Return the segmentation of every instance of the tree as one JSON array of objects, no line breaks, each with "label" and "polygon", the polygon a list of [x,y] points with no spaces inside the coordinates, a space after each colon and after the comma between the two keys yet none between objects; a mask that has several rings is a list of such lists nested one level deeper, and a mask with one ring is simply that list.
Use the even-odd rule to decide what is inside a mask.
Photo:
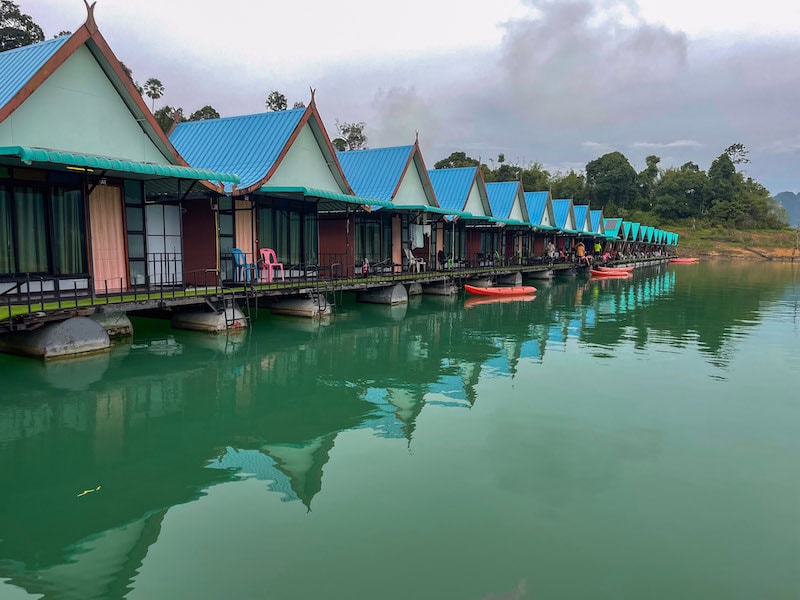
[{"label": "tree", "polygon": [[216,119],[220,118],[220,114],[210,105],[207,105],[195,111],[189,116],[188,121],[196,121],[205,120]]},{"label": "tree", "polygon": [[533,162],[526,167],[522,168],[519,174],[519,177],[525,191],[540,191],[548,189],[550,180],[550,173],[544,169],[542,164],[538,162]]},{"label": "tree", "polygon": [[54,35],[54,39],[56,38],[73,35],[72,34],[72,32],[68,30],[63,30],[58,33],[59,34]]},{"label": "tree", "polygon": [[287,109],[288,103],[286,96],[278,91],[272,91],[267,97],[265,103],[267,110],[274,112],[283,111]]},{"label": "tree", "polygon": [[586,178],[590,199],[595,202],[601,209],[611,204],[622,209],[632,208],[639,197],[638,176],[626,157],[621,152],[610,152],[588,163],[586,167]]},{"label": "tree", "polygon": [[653,209],[658,215],[668,219],[678,219],[703,217],[709,205],[709,189],[708,178],[705,172],[700,170],[696,164],[690,162],[677,169],[669,169],[664,172],[653,191]]},{"label": "tree", "polygon": [[332,140],[332,145],[339,151],[356,150],[366,148],[367,136],[364,134],[365,122],[352,122],[354,123],[340,122],[336,119],[336,126],[339,136]]},{"label": "tree", "polygon": [[41,27],[28,15],[21,12],[19,7],[12,0],[1,0],[0,5],[0,52],[44,41],[45,37]]},{"label": "tree", "polygon": [[728,155],[734,165],[742,164],[746,164],[751,162],[748,157],[749,152],[743,143],[734,143],[725,149],[724,153]]},{"label": "tree", "polygon": [[[566,198],[573,199],[574,203],[582,205],[589,204],[588,191],[586,185],[586,176],[571,169],[568,173],[558,173],[552,177],[548,183],[553,198]],[[547,189],[547,187],[538,189]]]},{"label": "tree", "polygon": [[143,87],[134,79],[131,69],[127,67],[126,63],[120,62],[121,67],[128,77],[140,95],[143,95],[144,91]]},{"label": "tree", "polygon": [[641,198],[647,202],[647,208],[651,208],[653,196],[659,175],[658,163],[661,161],[660,157],[653,155],[646,156],[646,168],[638,174]]},{"label": "tree", "polygon": [[152,100],[151,111],[154,110],[154,106],[155,100],[159,99],[163,96],[165,89],[161,81],[156,78],[152,77],[147,79],[144,85],[144,93]]},{"label": "tree", "polygon": [[306,106],[304,102],[300,101],[296,101],[293,105],[293,109],[301,108],[305,108]]},{"label": "tree", "polygon": [[454,152],[448,157],[437,161],[434,165],[434,169],[457,168],[475,166],[480,166],[479,160],[467,156],[465,152]]},{"label": "tree", "polygon": [[175,121],[184,122],[188,120],[183,115],[183,110],[180,108],[174,108],[168,105],[164,106],[153,113],[153,114],[156,121],[164,133],[167,133]]}]

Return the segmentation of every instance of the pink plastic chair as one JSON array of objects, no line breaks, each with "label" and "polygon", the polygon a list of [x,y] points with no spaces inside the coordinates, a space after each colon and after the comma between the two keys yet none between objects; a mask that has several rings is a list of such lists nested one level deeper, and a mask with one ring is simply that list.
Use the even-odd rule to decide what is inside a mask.
[{"label": "pink plastic chair", "polygon": [[284,265],[278,262],[276,254],[274,250],[270,248],[262,248],[259,250],[263,264],[261,274],[261,280],[265,279],[269,282],[273,282],[274,272],[274,268],[280,268],[281,281],[285,281]]}]

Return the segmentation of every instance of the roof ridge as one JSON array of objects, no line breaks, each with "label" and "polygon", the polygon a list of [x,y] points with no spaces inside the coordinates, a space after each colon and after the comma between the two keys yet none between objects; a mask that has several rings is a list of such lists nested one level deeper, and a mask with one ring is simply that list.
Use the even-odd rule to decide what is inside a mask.
[{"label": "roof ridge", "polygon": [[184,121],[178,124],[178,127],[182,126],[193,125],[201,123],[218,122],[223,121],[240,120],[262,118],[271,115],[275,115],[298,111],[305,111],[304,108],[296,108],[280,111],[267,111],[242,115],[234,115],[222,117],[218,117],[213,119],[204,119],[196,121]]},{"label": "roof ridge", "polygon": [[63,35],[58,37],[29,44],[0,52],[0,56],[6,56],[13,53],[17,53],[50,44],[62,44],[69,40],[70,36],[68,35]]}]

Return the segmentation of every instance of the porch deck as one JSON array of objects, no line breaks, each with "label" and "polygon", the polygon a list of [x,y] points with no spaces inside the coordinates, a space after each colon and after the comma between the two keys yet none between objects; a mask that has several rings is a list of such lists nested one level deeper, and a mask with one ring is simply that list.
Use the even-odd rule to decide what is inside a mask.
[{"label": "porch deck", "polygon": [[[35,329],[47,322],[61,320],[74,316],[84,316],[100,312],[133,312],[155,309],[204,304],[208,301],[233,301],[247,299],[251,301],[259,298],[289,296],[311,293],[328,293],[348,291],[358,291],[400,283],[431,283],[441,281],[459,281],[472,277],[514,275],[546,270],[560,271],[575,268],[575,263],[564,262],[550,264],[460,268],[415,272],[387,270],[383,273],[372,273],[362,276],[320,276],[318,270],[316,276],[269,282],[222,282],[199,286],[184,284],[149,286],[134,286],[129,289],[98,292],[87,289],[29,292],[22,294],[0,296],[0,332]],[[657,262],[660,258],[639,260]]]}]

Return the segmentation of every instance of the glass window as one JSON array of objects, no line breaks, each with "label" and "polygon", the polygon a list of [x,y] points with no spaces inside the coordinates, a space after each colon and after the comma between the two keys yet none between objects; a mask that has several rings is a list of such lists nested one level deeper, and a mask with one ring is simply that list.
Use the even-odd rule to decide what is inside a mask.
[{"label": "glass window", "polygon": [[14,253],[12,222],[11,198],[7,188],[3,185],[0,189],[0,274],[16,273],[16,261]]},{"label": "glass window", "polygon": [[127,238],[128,240],[128,254],[131,259],[143,259],[145,256],[144,234],[128,234]]},{"label": "glass window", "polygon": [[131,205],[142,205],[144,201],[142,183],[137,181],[125,181],[124,185],[125,203]]},{"label": "glass window", "polygon": [[54,274],[61,275],[83,273],[87,272],[86,259],[86,241],[83,196],[81,189],[68,189],[55,186],[52,190],[50,209],[51,207],[52,236],[53,244],[52,253]]},{"label": "glass window", "polygon": [[143,210],[138,207],[126,207],[126,224],[128,232],[144,232],[144,225]]},{"label": "glass window", "polygon": [[18,271],[25,273],[39,273],[48,271],[47,249],[44,194],[42,190],[31,186],[17,185],[14,191],[14,208],[16,216],[15,230],[18,247]]}]

